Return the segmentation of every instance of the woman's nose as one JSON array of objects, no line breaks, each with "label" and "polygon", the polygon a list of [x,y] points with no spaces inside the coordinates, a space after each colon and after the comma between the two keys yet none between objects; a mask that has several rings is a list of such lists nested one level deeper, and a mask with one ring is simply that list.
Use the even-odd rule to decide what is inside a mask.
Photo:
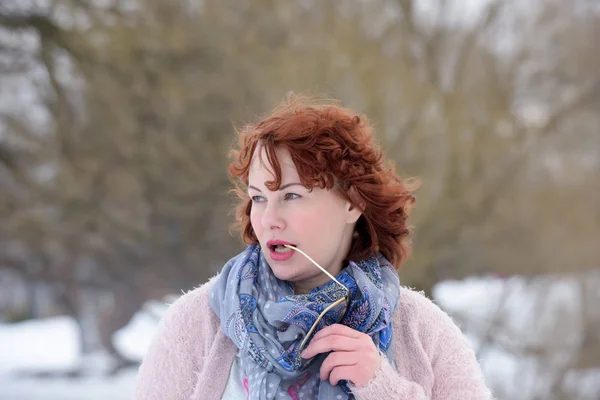
[{"label": "woman's nose", "polygon": [[285,223],[280,209],[277,204],[269,203],[266,208],[263,215],[262,221],[264,229],[270,229],[268,230],[277,229],[281,229],[285,228]]}]

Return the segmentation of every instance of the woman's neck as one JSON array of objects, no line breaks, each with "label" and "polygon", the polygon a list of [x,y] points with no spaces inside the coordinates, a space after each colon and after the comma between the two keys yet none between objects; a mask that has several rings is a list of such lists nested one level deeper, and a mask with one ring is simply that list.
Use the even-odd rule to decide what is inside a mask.
[{"label": "woman's neck", "polygon": [[[325,274],[321,274],[318,278],[318,282],[316,279],[311,281],[293,282],[294,292],[297,295],[304,294],[308,294],[312,289],[325,285],[332,280]],[[333,270],[327,269],[334,277],[338,275],[341,270],[347,266],[347,260],[344,260],[340,268],[337,268]]]}]

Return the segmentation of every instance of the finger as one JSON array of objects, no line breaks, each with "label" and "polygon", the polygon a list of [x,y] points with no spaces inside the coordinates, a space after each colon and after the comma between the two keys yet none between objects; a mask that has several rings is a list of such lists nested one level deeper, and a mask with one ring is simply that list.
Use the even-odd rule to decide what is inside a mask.
[{"label": "finger", "polygon": [[355,381],[353,379],[355,375],[356,366],[340,366],[333,369],[330,374],[329,379],[332,386],[334,386],[338,384],[340,380],[347,380],[353,382]]},{"label": "finger", "polygon": [[313,340],[332,334],[341,335],[347,336],[353,338],[359,338],[363,335],[367,335],[363,333],[341,324],[334,324],[324,328],[319,331],[314,335]]},{"label": "finger", "polygon": [[350,338],[346,336],[332,334],[318,339],[313,338],[305,350],[300,354],[304,358],[310,358],[317,354],[332,351],[355,351],[363,347],[358,339]]},{"label": "finger", "polygon": [[321,366],[320,371],[320,380],[327,380],[329,377],[332,370],[337,367],[344,366],[351,366],[355,365],[359,362],[355,353],[341,352],[334,352],[325,358]]}]

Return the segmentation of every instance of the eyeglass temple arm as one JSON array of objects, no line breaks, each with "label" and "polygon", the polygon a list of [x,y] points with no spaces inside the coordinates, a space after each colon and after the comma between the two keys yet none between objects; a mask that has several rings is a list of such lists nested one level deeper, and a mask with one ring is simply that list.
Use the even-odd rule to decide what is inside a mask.
[{"label": "eyeglass temple arm", "polygon": [[349,290],[345,287],[346,286],[342,284],[333,276],[325,269],[321,266],[303,251],[295,247],[290,245],[284,244],[285,247],[292,249],[301,253],[324,273],[327,275],[334,281],[339,285],[343,287],[347,290]]},{"label": "eyeglass temple arm", "polygon": [[310,330],[308,331],[300,345],[299,349],[303,349],[306,342],[316,328],[319,322],[322,318],[329,310],[345,301],[346,300],[345,298],[341,298],[336,301],[323,310],[319,316],[313,324]]},{"label": "eyeglass temple arm", "polygon": [[[303,340],[300,345],[299,349],[303,349],[307,341],[310,337],[316,328],[319,322],[322,318],[329,310],[347,300],[345,298],[341,298],[334,302],[322,311],[319,316],[313,324],[311,328],[305,336]],[[295,247],[290,245],[284,244],[285,247],[292,249],[301,253],[324,273],[328,276],[339,285],[343,287],[347,291],[349,291],[347,287],[341,283],[325,269],[321,266],[303,251]]]}]

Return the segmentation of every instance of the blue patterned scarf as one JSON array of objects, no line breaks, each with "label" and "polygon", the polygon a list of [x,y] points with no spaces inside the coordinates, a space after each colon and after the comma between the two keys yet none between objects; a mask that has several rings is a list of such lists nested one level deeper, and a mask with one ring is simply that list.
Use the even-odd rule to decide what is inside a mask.
[{"label": "blue patterned scarf", "polygon": [[[346,381],[342,381],[336,386],[319,379],[319,368],[328,354],[321,354],[315,357],[305,366],[297,362],[300,356],[297,350],[302,340],[323,310],[329,305],[346,294],[333,280],[307,294],[295,295],[292,283],[276,279],[267,263],[259,245],[252,245],[226,263],[217,279],[211,293],[210,305],[221,319],[221,329],[240,350],[238,354],[242,369],[247,377],[251,400],[269,400],[275,398],[289,398],[292,390],[305,400],[312,399],[353,399]],[[391,360],[392,316],[397,306],[400,289],[399,278],[393,267],[382,255],[360,261],[352,261],[335,277],[351,292],[348,307],[340,323],[371,336],[376,346]],[[342,318],[342,311],[334,308],[321,319],[316,332]]]}]

